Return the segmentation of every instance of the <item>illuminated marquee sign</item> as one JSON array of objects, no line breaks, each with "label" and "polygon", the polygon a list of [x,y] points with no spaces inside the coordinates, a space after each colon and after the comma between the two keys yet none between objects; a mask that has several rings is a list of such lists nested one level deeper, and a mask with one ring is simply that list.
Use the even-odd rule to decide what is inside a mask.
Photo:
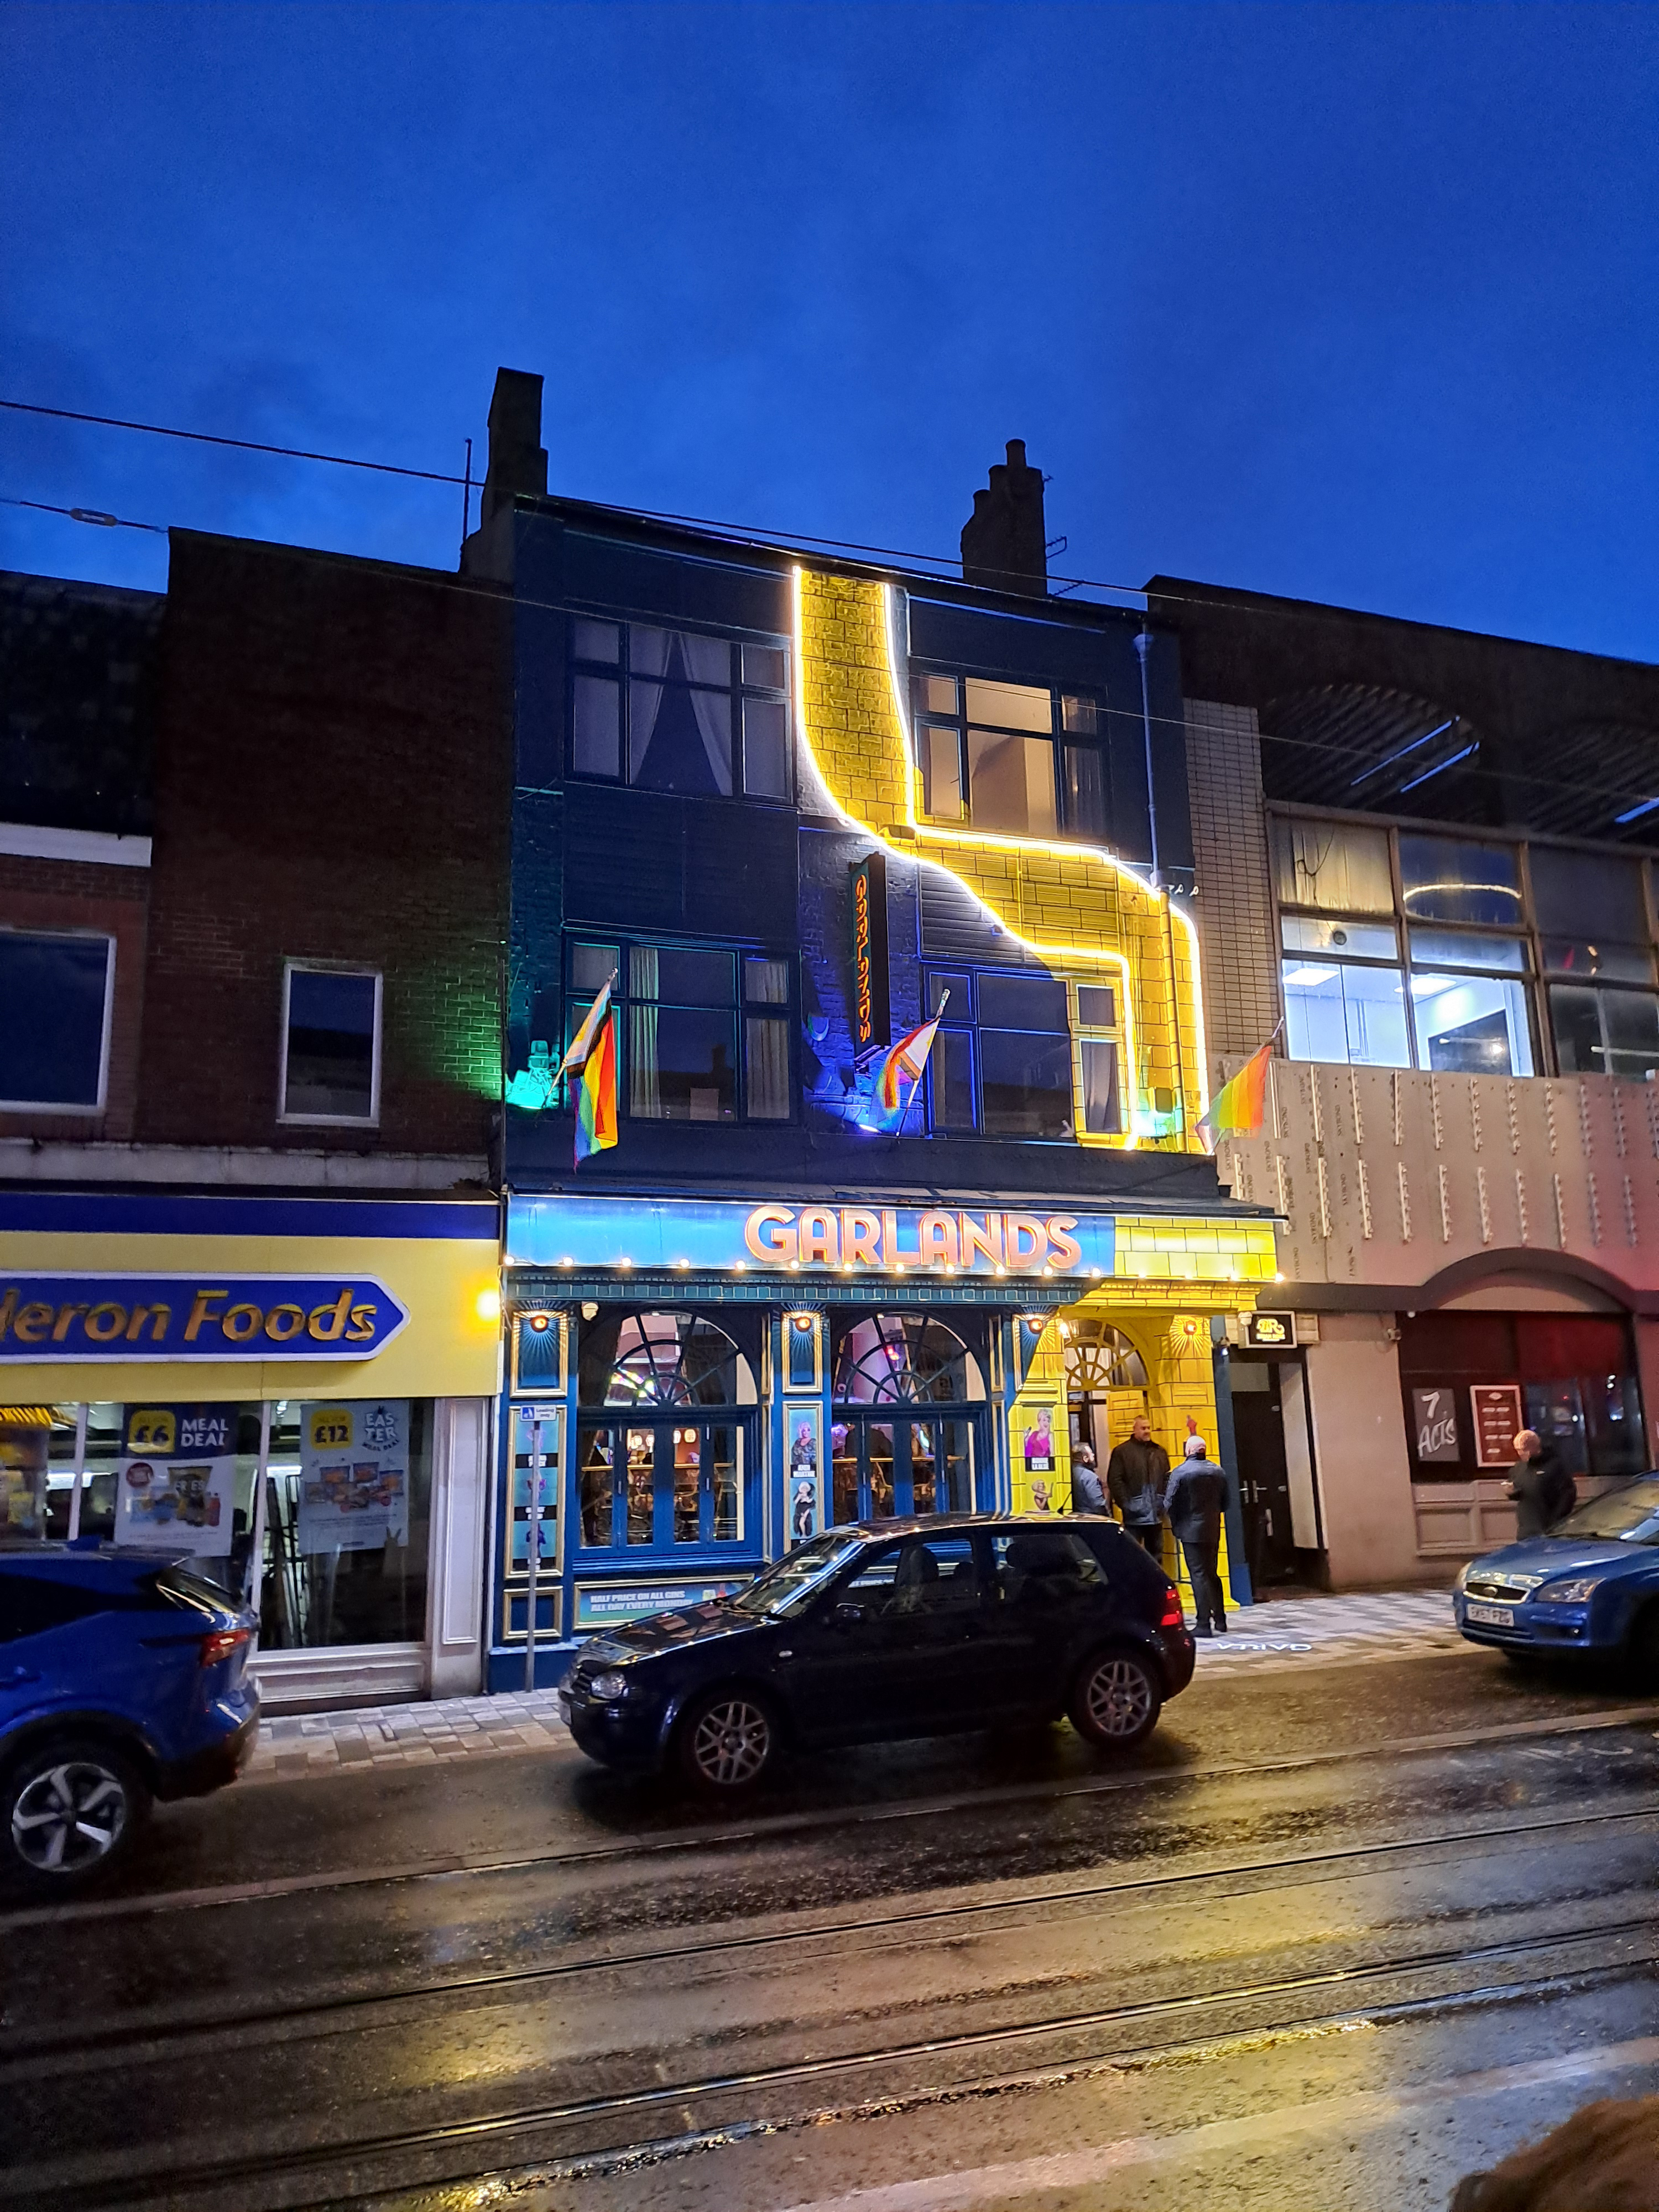
[{"label": "illuminated marquee sign", "polygon": [[745,1202],[514,1197],[509,1204],[507,1258],[512,1266],[803,1270],[891,1273],[914,1268],[974,1274],[1107,1276],[1114,1272],[1115,1224],[1112,1215],[1064,1212]]},{"label": "illuminated marquee sign", "polygon": [[850,866],[853,993],[852,1030],[855,1055],[886,1048],[891,1041],[885,866],[885,855],[874,850]]},{"label": "illuminated marquee sign", "polygon": [[410,1313],[379,1281],[370,1277],[40,1273],[0,1275],[0,1363],[168,1360],[364,1360],[383,1350],[407,1325]]},{"label": "illuminated marquee sign", "polygon": [[1294,1315],[1289,1313],[1260,1311],[1243,1316],[1243,1340],[1248,1346],[1263,1349],[1294,1347],[1297,1341]]}]

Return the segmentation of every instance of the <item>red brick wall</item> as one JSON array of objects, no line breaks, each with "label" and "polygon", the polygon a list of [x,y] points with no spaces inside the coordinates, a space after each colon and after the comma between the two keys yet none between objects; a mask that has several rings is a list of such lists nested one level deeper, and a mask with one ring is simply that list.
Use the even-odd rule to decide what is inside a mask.
[{"label": "red brick wall", "polygon": [[[146,1141],[483,1152],[499,1096],[499,989],[505,931],[511,766],[511,605],[506,596],[440,574],[273,546],[173,533],[156,750],[152,908],[137,1133]],[[376,969],[385,976],[381,1103],[378,1130],[283,1126],[277,1117],[283,959],[316,959]]]},{"label": "red brick wall", "polygon": [[100,931],[116,939],[113,1001],[105,1110],[100,1114],[32,1115],[0,1113],[0,1136],[127,1141],[133,1136],[138,1073],[139,1040],[144,982],[149,873],[142,868],[0,854],[0,927],[49,931]]}]

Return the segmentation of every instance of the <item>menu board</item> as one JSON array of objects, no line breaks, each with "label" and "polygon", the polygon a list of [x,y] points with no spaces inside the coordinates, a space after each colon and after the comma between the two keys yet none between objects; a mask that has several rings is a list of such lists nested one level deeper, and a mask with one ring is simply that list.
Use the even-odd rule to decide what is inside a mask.
[{"label": "menu board", "polygon": [[301,1407],[301,1462],[297,1538],[300,1552],[380,1550],[386,1543],[407,1544],[409,1524],[409,1401],[365,1401],[353,1403],[308,1404]]},{"label": "menu board", "polygon": [[1475,1438],[1477,1464],[1484,1468],[1510,1467],[1516,1458],[1514,1439],[1525,1425],[1522,1407],[1522,1391],[1519,1383],[1471,1386],[1472,1409]]},{"label": "menu board", "polygon": [[118,1545],[203,1557],[228,1557],[231,1548],[238,1409],[234,1405],[173,1405],[125,1408],[114,1540]]}]

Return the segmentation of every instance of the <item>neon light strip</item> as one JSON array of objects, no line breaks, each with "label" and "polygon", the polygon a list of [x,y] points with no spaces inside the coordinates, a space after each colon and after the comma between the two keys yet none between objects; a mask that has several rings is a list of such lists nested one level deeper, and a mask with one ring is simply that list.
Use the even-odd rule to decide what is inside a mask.
[{"label": "neon light strip", "polygon": [[[909,714],[900,691],[894,618],[894,587],[882,586],[890,691],[907,759],[907,819],[918,838],[1015,851],[1036,850],[1061,860],[1092,857],[1126,878],[1155,903],[1164,903],[1188,933],[1193,975],[1191,1013],[1197,1047],[1197,1088],[1200,1102],[1200,1117],[1208,1110],[1207,1061],[1201,998],[1201,971],[1197,928],[1187,913],[1112,852],[1074,841],[1067,843],[988,833],[951,830],[918,821],[915,801],[919,775]],[[1126,956],[1092,947],[1045,946],[1016,931],[953,872],[944,869],[949,878],[967,891],[1006,932],[1042,957],[1117,962],[1122,968],[1127,1017],[1133,994],[1130,968]],[[1129,1053],[1131,1081],[1134,1079],[1134,1057],[1128,1022],[1126,1018],[1126,1051]],[[1179,995],[1172,957],[1170,986],[1173,1003]],[[1177,1087],[1186,1088],[1177,1054]],[[799,569],[797,573],[797,631],[799,635]]]}]

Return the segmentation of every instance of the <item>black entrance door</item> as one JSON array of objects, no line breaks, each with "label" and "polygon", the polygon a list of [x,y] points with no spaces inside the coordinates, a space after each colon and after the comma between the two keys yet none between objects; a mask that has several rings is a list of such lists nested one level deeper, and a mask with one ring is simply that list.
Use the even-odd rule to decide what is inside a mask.
[{"label": "black entrance door", "polygon": [[1230,1362],[1232,1411],[1247,1560],[1253,1585],[1259,1587],[1291,1579],[1296,1569],[1289,1480],[1278,1364],[1236,1358]]}]

